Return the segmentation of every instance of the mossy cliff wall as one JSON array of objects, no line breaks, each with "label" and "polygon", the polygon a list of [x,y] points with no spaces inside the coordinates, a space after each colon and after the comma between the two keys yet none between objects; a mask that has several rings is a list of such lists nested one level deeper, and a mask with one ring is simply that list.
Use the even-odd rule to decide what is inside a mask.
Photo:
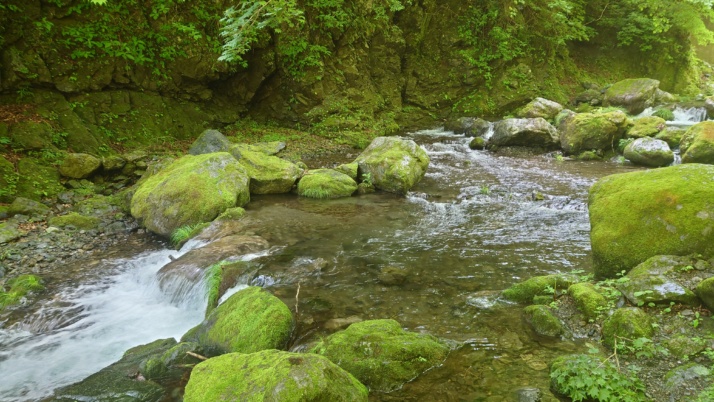
[{"label": "mossy cliff wall", "polygon": [[[586,44],[570,40],[568,45],[540,44],[538,37],[552,35],[537,17],[529,19],[528,9],[511,21],[534,31],[526,40],[533,42],[522,48],[488,50],[495,54],[486,67],[468,59],[474,36],[482,35],[496,46],[506,42],[494,39],[493,33],[508,13],[516,10],[510,3],[421,0],[400,2],[405,8],[392,7],[396,0],[301,1],[306,24],[286,28],[280,33],[265,31],[244,57],[248,66],[217,61],[221,48],[218,20],[233,2],[222,0],[196,3],[171,0],[109,0],[106,6],[94,6],[83,0],[7,0],[0,9],[1,62],[0,67],[0,103],[38,103],[47,107],[46,117],[54,117],[58,127],[67,127],[73,137],[78,129],[85,137],[70,148],[91,150],[120,140],[141,142],[141,136],[180,138],[195,137],[203,127],[220,127],[243,117],[311,128],[319,133],[372,130],[376,136],[407,127],[430,126],[450,115],[500,116],[538,95],[564,102],[586,81],[602,83],[647,74],[662,81],[662,88],[676,91],[689,88],[694,72],[686,43],[682,44],[682,57],[661,57],[657,49],[644,53],[616,47],[606,36]],[[483,25],[477,18],[491,9],[494,20]]]}]

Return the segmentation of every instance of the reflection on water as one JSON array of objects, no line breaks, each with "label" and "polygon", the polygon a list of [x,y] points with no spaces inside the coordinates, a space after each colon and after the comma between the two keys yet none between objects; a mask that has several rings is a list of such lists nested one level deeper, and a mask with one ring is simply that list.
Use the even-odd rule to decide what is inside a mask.
[{"label": "reflection on water", "polygon": [[[299,314],[293,349],[298,350],[328,332],[323,325],[330,319],[357,316],[363,319],[393,318],[409,329],[451,339],[461,344],[442,365],[395,392],[369,396],[374,401],[433,400],[511,400],[519,387],[549,388],[547,364],[557,355],[578,350],[577,343],[536,338],[521,321],[521,307],[498,301],[497,291],[530,276],[590,268],[589,231],[586,203],[588,187],[601,176],[633,168],[602,162],[560,162],[549,156],[497,155],[468,149],[468,139],[438,130],[415,133],[412,137],[426,148],[432,160],[426,177],[406,198],[380,193],[329,201],[304,199],[290,195],[253,197],[246,215],[259,224],[250,229],[274,246],[272,254],[254,260],[260,266],[252,283],[265,286],[294,309],[299,285]],[[52,370],[78,370],[83,376],[113,361],[128,347],[166,336],[177,336],[199,321],[205,302],[197,296],[177,314],[185,316],[180,325],[153,329],[154,314],[165,315],[167,307],[150,295],[123,293],[124,275],[142,277],[132,287],[151,290],[151,280],[143,277],[159,269],[147,261],[146,266],[123,267],[107,281],[90,281],[90,285],[76,289],[82,296],[57,296],[58,303],[65,303],[66,322],[49,325],[63,328],[62,337],[54,337],[55,329],[33,329],[46,335],[46,344],[37,345],[38,353],[67,358],[55,367],[40,368],[8,356],[23,343],[22,325],[31,325],[32,315],[17,329],[0,331],[1,357],[30,379],[54,375]],[[67,339],[83,337],[96,320],[111,320],[126,311],[146,319],[147,332],[125,340],[121,335],[126,328],[112,326],[97,337],[116,348],[98,362],[78,362],[72,367],[73,356],[89,353],[79,341],[74,349],[62,350]],[[118,304],[98,300],[107,296],[123,300]],[[167,250],[152,254],[168,260]],[[7,372],[8,363],[0,361],[0,371]],[[33,313],[41,316],[45,306]],[[95,336],[84,341],[97,343]]]}]

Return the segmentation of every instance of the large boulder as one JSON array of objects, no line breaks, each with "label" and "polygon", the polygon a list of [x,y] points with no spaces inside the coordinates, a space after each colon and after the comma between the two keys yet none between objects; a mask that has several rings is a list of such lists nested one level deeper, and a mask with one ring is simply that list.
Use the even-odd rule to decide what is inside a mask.
[{"label": "large boulder", "polygon": [[714,121],[704,121],[693,126],[685,133],[680,142],[680,151],[682,154],[682,163],[699,163],[714,164]]},{"label": "large boulder", "polygon": [[448,346],[432,336],[407,332],[394,320],[384,319],[365,321],[352,324],[346,330],[335,333],[322,340],[312,348],[312,352],[325,356],[350,373],[372,390],[387,392],[395,390],[425,371],[442,363],[450,351]]},{"label": "large boulder", "polygon": [[153,232],[167,237],[176,229],[185,225],[192,225],[212,220],[226,209],[247,204],[250,198],[248,183],[249,178],[245,170],[229,153],[215,153],[195,156],[189,155],[182,157],[149,178],[139,186],[131,200],[131,212],[134,217],[142,220],[144,225]]},{"label": "large boulder", "polygon": [[192,155],[198,155],[219,152],[228,152],[232,144],[222,133],[216,130],[209,129],[204,131],[193,143],[187,152]]},{"label": "large boulder", "polygon": [[253,194],[272,194],[287,193],[291,191],[295,183],[302,173],[302,170],[295,164],[284,159],[261,152],[242,149],[240,152],[232,151],[235,157],[239,158],[239,162],[246,170],[250,178],[250,192]]},{"label": "large boulder", "polygon": [[658,169],[611,175],[600,180],[591,187],[588,201],[591,226],[591,243],[595,276],[611,278],[623,270],[628,271],[654,255],[685,255],[697,253],[710,257],[714,255],[714,165],[687,164]]},{"label": "large boulder", "polygon": [[670,165],[674,160],[674,154],[665,141],[647,137],[635,139],[624,148],[623,156],[635,164],[650,167],[660,167]]},{"label": "large boulder", "polygon": [[56,390],[52,401],[122,401],[155,402],[161,400],[165,395],[164,388],[153,381],[145,380],[139,376],[141,363],[152,356],[160,356],[177,343],[173,338],[155,341],[151,343],[132,348],[125,352],[120,360],[79,382]]},{"label": "large boulder", "polygon": [[101,167],[101,160],[91,155],[82,153],[71,153],[66,155],[59,167],[59,171],[62,176],[77,179],[87,178]]},{"label": "large boulder", "polygon": [[666,122],[663,118],[655,116],[646,116],[634,120],[632,125],[627,132],[627,137],[632,138],[653,137],[655,136],[666,128]]},{"label": "large boulder", "polygon": [[324,357],[319,355],[293,353],[274,350],[266,350],[249,354],[232,353],[209,359],[199,364],[192,370],[190,379],[186,386],[184,402],[229,401],[278,401],[291,402],[314,401],[368,401],[368,389],[350,374]]},{"label": "large boulder", "polygon": [[614,111],[605,113],[590,113],[568,114],[561,120],[558,127],[560,144],[565,154],[570,155],[576,155],[582,152],[595,150],[597,151],[614,150],[629,124],[626,114],[621,111]]},{"label": "large boulder", "polygon": [[549,149],[553,149],[557,148],[558,142],[558,136],[556,128],[542,118],[525,118],[523,119],[507,119],[494,123],[494,133],[487,144],[489,148],[512,146],[520,146]]},{"label": "large boulder", "polygon": [[51,212],[50,208],[40,202],[29,199],[22,197],[17,197],[8,208],[8,212],[10,216],[19,214],[26,215],[34,217],[43,217],[47,216]]},{"label": "large boulder", "polygon": [[357,189],[358,185],[350,176],[332,169],[319,169],[310,171],[301,178],[298,184],[298,195],[305,197],[322,199],[348,197],[352,195]]},{"label": "large boulder", "polygon": [[563,106],[556,102],[546,99],[538,97],[526,105],[517,112],[516,116],[520,118],[536,118],[540,117],[549,120],[553,119],[563,110]]},{"label": "large boulder", "polygon": [[249,353],[270,349],[281,349],[285,347],[290,338],[294,325],[294,321],[290,310],[281,300],[259,287],[248,287],[234,294],[212,311],[202,323],[188,331],[181,340],[185,342],[197,342],[210,355],[217,355],[234,352]]},{"label": "large boulder", "polygon": [[467,117],[462,117],[455,120],[445,122],[444,130],[452,131],[456,134],[462,134],[467,137],[481,137],[488,131],[491,126],[491,123],[481,118]]},{"label": "large boulder", "polygon": [[659,85],[659,80],[644,78],[638,79],[627,79],[614,84],[606,90],[604,99],[605,105],[618,106],[627,109],[629,114],[635,115],[640,113],[648,107],[653,106],[656,99],[657,92]]},{"label": "large boulder", "polygon": [[377,189],[401,194],[405,194],[424,177],[429,163],[429,158],[425,150],[419,146],[414,141],[398,137],[377,137],[372,142],[355,160],[359,167],[360,176],[365,180],[369,179]]}]

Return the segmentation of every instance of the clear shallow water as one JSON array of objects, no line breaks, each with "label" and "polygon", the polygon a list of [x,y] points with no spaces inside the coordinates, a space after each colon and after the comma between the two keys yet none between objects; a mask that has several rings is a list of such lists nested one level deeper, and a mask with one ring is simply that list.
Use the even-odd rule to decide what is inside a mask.
[{"label": "clear shallow water", "polygon": [[[405,198],[382,193],[330,201],[300,199],[291,195],[254,197],[247,208],[250,219],[260,224],[250,229],[270,242],[273,253],[253,260],[260,266],[255,281],[266,286],[294,310],[299,286],[297,327],[292,348],[298,350],[329,332],[324,325],[330,319],[357,316],[363,319],[393,318],[409,329],[459,341],[460,345],[443,364],[394,393],[371,395],[371,400],[510,400],[515,389],[526,385],[548,389],[547,364],[557,355],[579,349],[576,343],[535,338],[521,319],[522,308],[499,301],[494,292],[533,275],[590,269],[588,218],[586,208],[587,188],[600,177],[633,168],[602,162],[560,162],[549,156],[498,155],[467,149],[469,139],[436,129],[411,135],[426,148],[432,160],[426,178]],[[0,329],[0,372],[12,372],[0,381],[0,400],[22,395],[29,401],[48,393],[52,388],[78,380],[117,360],[127,348],[169,336],[178,337],[201,320],[205,304],[200,290],[185,296],[180,304],[169,304],[170,297],[159,292],[154,273],[177,252],[153,250],[136,257],[111,258],[97,263],[92,271],[102,273],[98,276],[79,274],[53,291],[54,299],[32,310],[11,329]],[[407,280],[401,285],[388,285],[379,276],[387,266],[404,271]]]}]

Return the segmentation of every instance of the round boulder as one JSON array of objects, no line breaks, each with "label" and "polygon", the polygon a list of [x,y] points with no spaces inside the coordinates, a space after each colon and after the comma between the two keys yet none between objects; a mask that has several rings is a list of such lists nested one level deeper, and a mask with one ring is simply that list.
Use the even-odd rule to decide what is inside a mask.
[{"label": "round boulder", "polygon": [[313,401],[368,401],[368,389],[350,374],[324,357],[313,354],[302,354],[270,350],[248,354],[232,353],[209,359],[199,364],[192,370],[190,379],[186,386],[184,402],[227,401],[279,401],[290,402]]},{"label": "round boulder", "polygon": [[628,138],[654,137],[659,133],[666,128],[666,122],[663,118],[655,116],[646,116],[634,120],[632,127],[628,130],[627,135]]},{"label": "round boulder", "polygon": [[241,149],[238,155],[235,151],[239,148],[235,146],[232,150],[234,156],[239,155],[239,162],[245,169],[250,177],[250,192],[253,194],[274,194],[287,193],[291,191],[295,183],[301,175],[302,171],[297,165],[284,159],[261,152],[245,149]]},{"label": "round boulder", "polygon": [[629,114],[634,115],[638,114],[654,104],[659,86],[659,80],[644,78],[637,79],[628,79],[617,82],[607,89],[605,93],[605,105],[620,106],[628,110]]},{"label": "round boulder", "polygon": [[566,155],[578,155],[584,151],[595,150],[605,151],[613,148],[623,136],[626,129],[629,123],[626,115],[621,111],[613,111],[606,113],[574,113],[564,114],[561,119],[558,126],[560,145]]},{"label": "round boulder", "polygon": [[348,197],[352,195],[357,190],[358,186],[356,182],[348,175],[332,169],[318,169],[310,171],[301,178],[297,185],[298,195],[305,197],[322,199]]},{"label": "round boulder", "polygon": [[444,129],[448,131],[452,131],[456,134],[462,134],[467,137],[477,137],[482,136],[489,130],[491,123],[481,118],[467,117],[462,117],[455,120],[446,122]]},{"label": "round boulder", "polygon": [[375,188],[389,192],[405,194],[424,177],[429,163],[429,158],[425,150],[413,141],[399,137],[377,137],[372,142],[355,160],[359,167],[360,178],[369,177]]},{"label": "round boulder", "polygon": [[714,164],[714,121],[704,121],[693,126],[685,133],[680,142],[680,150],[682,153],[682,163],[697,163]]},{"label": "round boulder", "polygon": [[670,165],[674,160],[674,154],[665,141],[647,137],[643,137],[635,140],[627,145],[624,150],[623,155],[634,164],[651,167],[660,167]]},{"label": "round boulder", "polygon": [[81,179],[86,178],[99,169],[101,165],[101,161],[97,158],[91,155],[82,153],[71,153],[66,155],[59,167],[59,171],[62,176],[77,179]]},{"label": "round boulder", "polygon": [[616,342],[621,343],[625,339],[632,341],[638,338],[650,338],[654,332],[652,325],[652,319],[642,310],[636,307],[628,307],[618,309],[609,317],[604,321],[602,332],[603,343],[611,347],[615,346]]},{"label": "round boulder", "polygon": [[536,118],[540,117],[549,120],[553,119],[559,113],[563,110],[563,106],[556,102],[543,98],[537,97],[518,111],[516,116],[520,118]]},{"label": "round boulder", "polygon": [[188,154],[195,155],[206,154],[218,152],[228,152],[232,144],[220,131],[208,129],[204,131],[194,142],[189,149]]}]

